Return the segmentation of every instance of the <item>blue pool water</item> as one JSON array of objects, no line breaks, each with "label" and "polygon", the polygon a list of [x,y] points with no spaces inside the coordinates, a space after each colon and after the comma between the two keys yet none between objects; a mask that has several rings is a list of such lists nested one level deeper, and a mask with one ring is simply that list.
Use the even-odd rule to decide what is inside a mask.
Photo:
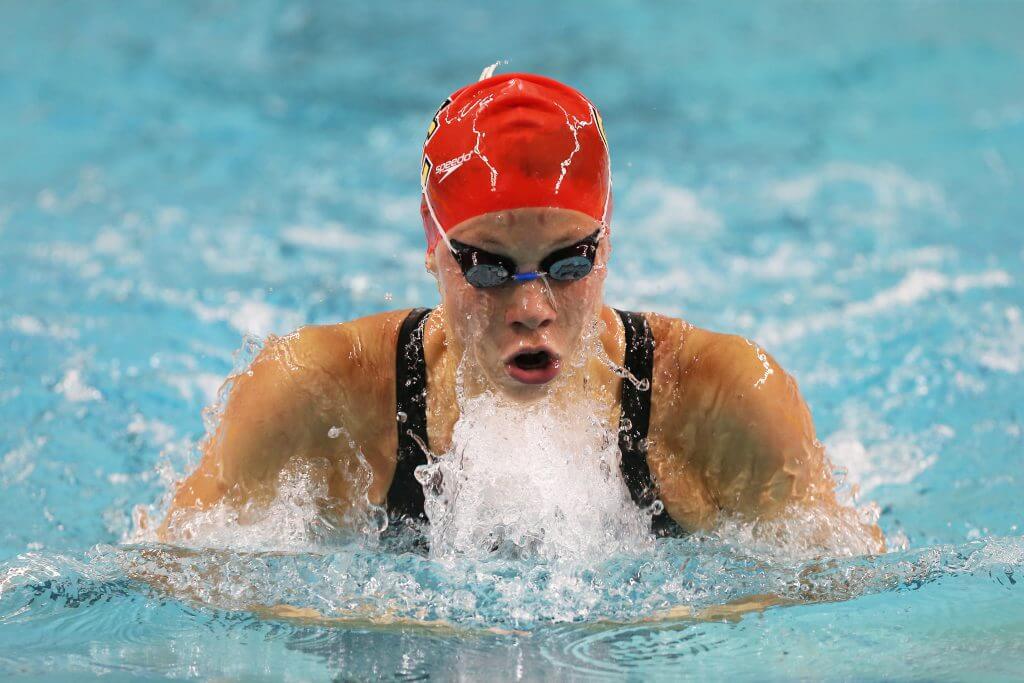
[{"label": "blue pool water", "polygon": [[[783,678],[1004,679],[1024,672],[1024,391],[1024,46],[1020,3],[649,3],[376,3],[256,2],[7,3],[0,7],[0,496],[0,675],[34,678],[414,679]],[[187,553],[147,542],[133,520],[136,508],[158,515],[170,480],[187,470],[205,428],[201,417],[247,336],[437,301],[436,287],[422,266],[422,232],[418,223],[418,150],[430,115],[444,96],[499,58],[511,69],[543,72],[579,87],[600,105],[612,147],[616,211],[607,300],[620,307],[663,312],[760,341],[798,379],[832,459],[881,511],[880,523],[895,550],[881,557],[794,558],[723,535],[659,541],[644,554],[607,557],[584,569],[520,560],[438,562],[368,539],[227,535],[216,548]],[[763,592],[798,603],[711,622],[682,615],[644,622],[675,604],[705,610]],[[356,619],[337,624],[263,614],[252,605],[284,603],[330,615],[393,613],[434,623],[424,626]],[[163,588],[139,580],[139,571],[164,578]]]}]

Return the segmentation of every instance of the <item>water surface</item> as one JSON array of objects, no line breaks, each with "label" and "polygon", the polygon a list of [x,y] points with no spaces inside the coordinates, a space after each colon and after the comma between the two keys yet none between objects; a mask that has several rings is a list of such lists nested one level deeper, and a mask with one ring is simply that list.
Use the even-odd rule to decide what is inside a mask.
[{"label": "water surface", "polygon": [[[704,677],[737,678],[1011,678],[1024,668],[1022,417],[1024,242],[1024,50],[1019,39],[1024,7],[1014,3],[803,4],[551,3],[344,6],[335,2],[6,4],[0,34],[0,362],[0,672],[54,680],[82,676],[268,679]],[[442,563],[367,542],[333,538],[310,546],[301,534],[271,550],[255,543],[190,555],[131,540],[135,505],[158,506],[170,476],[187,470],[209,406],[246,334],[284,333],[303,323],[335,322],[390,308],[436,304],[436,288],[423,268],[418,209],[418,152],[427,122],[441,99],[497,59],[570,82],[598,103],[610,138],[616,197],[609,304],[682,316],[695,324],[754,338],[799,380],[831,457],[881,510],[880,525],[903,548],[878,558],[792,559],[722,538],[660,540],[648,555],[621,555],[568,574],[532,561]],[[275,618],[247,609],[256,598],[271,598],[329,614],[393,608],[444,624],[427,626]],[[769,591],[801,604],[707,622],[679,614],[654,624],[641,621],[680,601],[697,612]],[[139,566],[167,568],[169,580],[198,590],[191,600],[150,587],[132,574]]]}]

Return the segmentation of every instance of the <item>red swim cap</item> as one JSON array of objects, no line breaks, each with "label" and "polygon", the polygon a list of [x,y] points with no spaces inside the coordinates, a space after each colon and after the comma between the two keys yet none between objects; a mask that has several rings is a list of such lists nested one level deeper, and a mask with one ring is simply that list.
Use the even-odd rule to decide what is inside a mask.
[{"label": "red swim cap", "polygon": [[607,225],[611,217],[611,178],[607,143],[601,119],[595,107],[579,92],[550,78],[524,73],[511,73],[488,78],[460,89],[447,98],[432,119],[424,146],[421,173],[423,195],[421,210],[429,253],[434,249],[442,234],[463,221],[488,212],[525,207],[555,207],[580,211]]}]

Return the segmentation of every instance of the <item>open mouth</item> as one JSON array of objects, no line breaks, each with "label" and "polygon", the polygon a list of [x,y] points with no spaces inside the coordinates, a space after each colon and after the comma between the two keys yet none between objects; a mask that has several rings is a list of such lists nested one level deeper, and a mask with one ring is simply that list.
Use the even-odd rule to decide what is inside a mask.
[{"label": "open mouth", "polygon": [[560,369],[560,360],[556,355],[545,349],[536,349],[519,352],[506,362],[507,373],[514,379],[525,384],[542,384],[548,382],[556,376]]}]

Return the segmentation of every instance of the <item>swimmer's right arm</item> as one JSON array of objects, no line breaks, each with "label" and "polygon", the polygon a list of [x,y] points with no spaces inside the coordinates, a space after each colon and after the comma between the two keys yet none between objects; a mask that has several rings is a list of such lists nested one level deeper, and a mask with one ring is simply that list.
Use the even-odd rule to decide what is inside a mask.
[{"label": "swimmer's right arm", "polygon": [[[175,523],[188,510],[201,510],[222,502],[236,505],[269,502],[275,496],[278,474],[293,457],[326,458],[328,462],[357,458],[351,445],[373,429],[374,399],[365,392],[367,370],[363,342],[365,326],[349,323],[342,325],[307,327],[283,338],[271,338],[249,368],[233,377],[229,397],[215,434],[207,441],[199,467],[177,487],[170,510],[158,533],[162,541],[177,537]],[[331,498],[342,498],[347,493],[343,485],[330,487]]]}]

